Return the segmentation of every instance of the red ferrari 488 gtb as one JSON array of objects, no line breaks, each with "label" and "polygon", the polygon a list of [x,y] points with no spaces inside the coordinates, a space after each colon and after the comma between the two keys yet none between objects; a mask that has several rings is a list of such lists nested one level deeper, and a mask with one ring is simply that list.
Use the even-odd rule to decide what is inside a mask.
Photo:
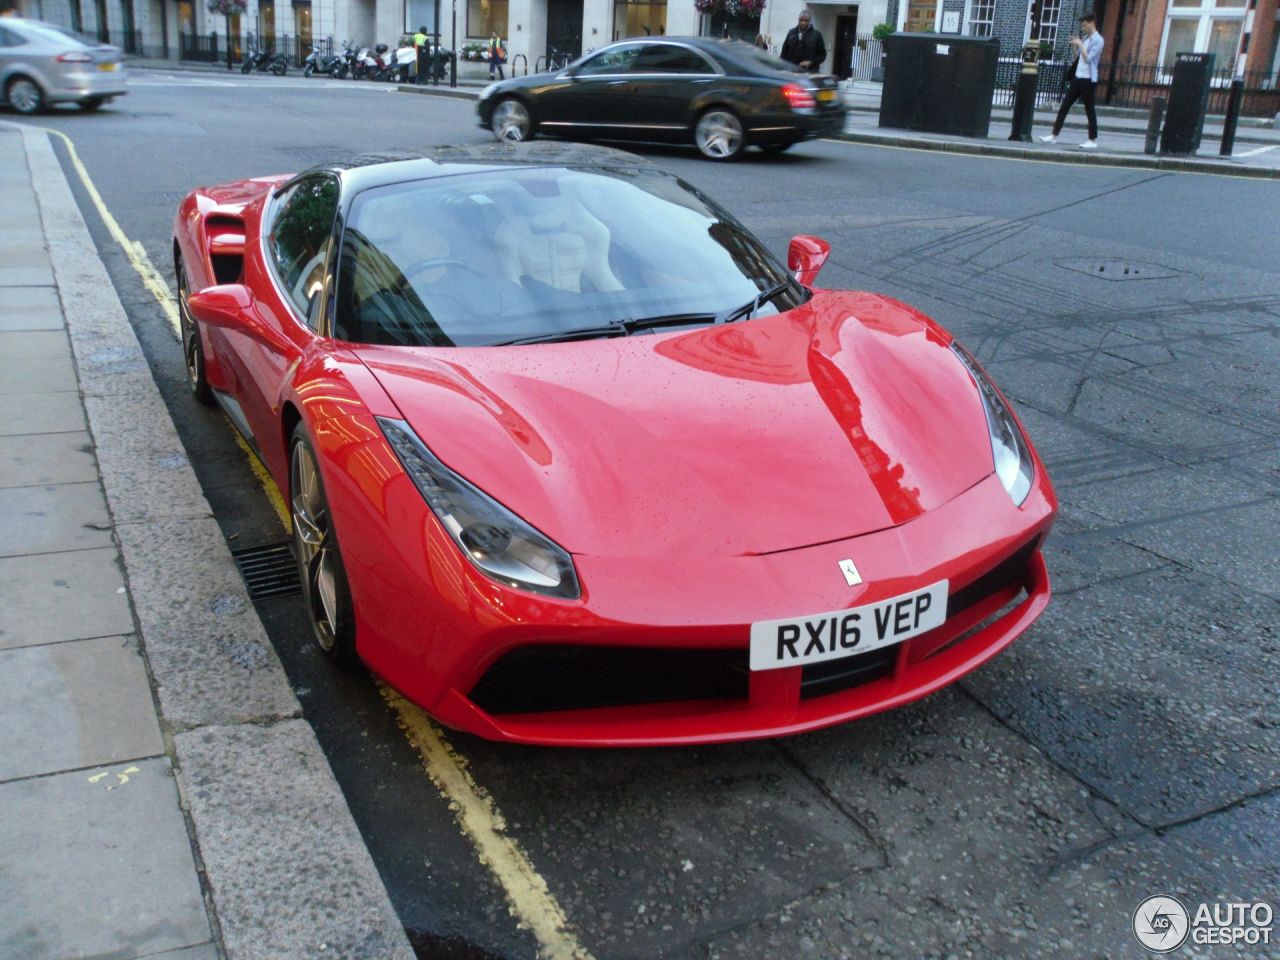
[{"label": "red ferrari 488 gtb", "polygon": [[731,214],[683,182],[622,154],[532,145],[407,159],[375,158],[195,190],[177,211],[174,244],[186,363],[193,395],[219,404],[264,461],[291,506],[294,545],[317,643],[338,663],[363,662],[444,724],[493,739],[559,745],[687,744],[792,734],[850,720],[923,697],[975,669],[1019,636],[1043,612],[1051,595],[1041,548],[1057,509],[1049,479],[1009,405],[971,355],[929,317],[881,295],[820,289],[813,284],[830,248],[814,236],[793,239],[786,270]]}]

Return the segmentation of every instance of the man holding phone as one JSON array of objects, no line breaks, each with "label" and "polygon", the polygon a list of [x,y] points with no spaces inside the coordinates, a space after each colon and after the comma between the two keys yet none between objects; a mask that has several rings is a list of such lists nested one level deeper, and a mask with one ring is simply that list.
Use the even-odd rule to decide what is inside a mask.
[{"label": "man holding phone", "polygon": [[1098,135],[1095,102],[1095,92],[1099,74],[1099,65],[1105,39],[1097,31],[1094,13],[1086,13],[1080,17],[1081,34],[1072,37],[1070,42],[1076,51],[1075,68],[1070,87],[1062,102],[1051,133],[1040,137],[1042,142],[1055,144],[1071,108],[1078,99],[1083,100],[1088,124],[1088,139],[1078,145],[1083,149],[1096,149]]}]

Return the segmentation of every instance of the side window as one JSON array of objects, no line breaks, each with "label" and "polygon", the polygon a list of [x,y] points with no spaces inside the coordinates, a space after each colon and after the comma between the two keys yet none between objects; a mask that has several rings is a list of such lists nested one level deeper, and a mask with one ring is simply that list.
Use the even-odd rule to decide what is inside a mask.
[{"label": "side window", "polygon": [[25,44],[26,40],[21,36],[13,31],[0,26],[0,47],[15,47]]},{"label": "side window", "polygon": [[576,75],[581,76],[612,74],[622,74],[630,72],[641,51],[641,47],[637,45],[613,48],[604,51],[582,64],[578,69]]},{"label": "side window", "polygon": [[714,71],[702,57],[692,50],[673,44],[651,44],[643,47],[637,60],[632,68],[632,72],[644,73],[681,74],[708,74]]},{"label": "side window", "polygon": [[268,240],[270,253],[275,269],[289,297],[303,316],[308,316],[311,297],[323,282],[324,263],[338,204],[338,183],[333,177],[319,176],[305,179],[291,187],[278,201],[277,211],[272,221]]}]

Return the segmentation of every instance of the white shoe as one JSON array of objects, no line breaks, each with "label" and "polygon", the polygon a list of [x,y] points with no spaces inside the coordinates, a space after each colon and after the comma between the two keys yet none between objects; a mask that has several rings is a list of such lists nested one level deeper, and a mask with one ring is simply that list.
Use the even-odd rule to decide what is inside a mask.
[{"label": "white shoe", "polygon": [[1086,140],[1078,145],[1080,149],[1089,150],[1096,150],[1098,147],[1096,140]]},{"label": "white shoe", "polygon": [[1044,143],[1052,144],[1057,142],[1057,136],[1051,133],[1050,134],[1040,135],[1039,140]]}]

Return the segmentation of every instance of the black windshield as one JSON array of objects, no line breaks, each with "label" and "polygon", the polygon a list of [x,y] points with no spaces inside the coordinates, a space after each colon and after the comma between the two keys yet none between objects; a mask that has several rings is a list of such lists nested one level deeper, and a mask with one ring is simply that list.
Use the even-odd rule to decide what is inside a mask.
[{"label": "black windshield", "polygon": [[674,178],[655,171],[546,168],[501,169],[371,188],[357,196],[347,217],[340,258],[334,334],[344,340],[367,343],[439,346],[493,345],[603,328],[637,319],[689,315],[691,326],[748,302],[765,290],[784,285],[783,293],[760,306],[760,315],[792,308],[807,295],[751,234],[716,205]]}]

